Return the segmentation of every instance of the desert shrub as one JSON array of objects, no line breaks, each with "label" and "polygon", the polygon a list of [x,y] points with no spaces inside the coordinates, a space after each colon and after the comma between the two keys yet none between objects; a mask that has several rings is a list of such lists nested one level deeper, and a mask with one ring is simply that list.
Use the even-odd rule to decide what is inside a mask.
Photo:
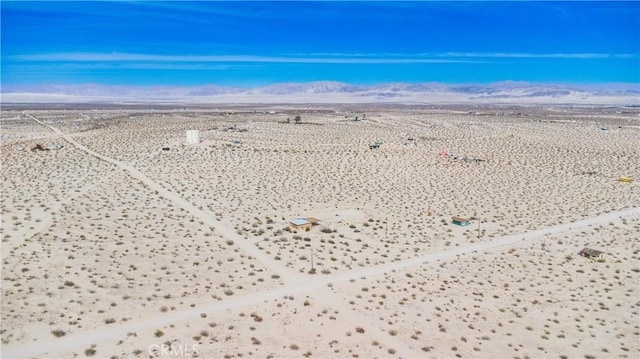
[{"label": "desert shrub", "polygon": [[263,318],[260,316],[255,312],[254,312],[250,314],[250,318],[251,316],[254,320],[254,321],[258,322],[262,322]]}]

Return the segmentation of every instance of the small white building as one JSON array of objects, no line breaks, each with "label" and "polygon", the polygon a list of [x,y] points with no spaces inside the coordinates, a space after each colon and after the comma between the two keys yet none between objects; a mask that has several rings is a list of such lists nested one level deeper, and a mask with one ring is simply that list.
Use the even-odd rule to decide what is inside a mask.
[{"label": "small white building", "polygon": [[293,220],[289,222],[289,226],[294,229],[303,229],[308,231],[309,230],[320,221],[320,220],[314,217],[298,217]]},{"label": "small white building", "polygon": [[199,144],[200,142],[200,131],[198,130],[190,130],[186,131],[186,140],[188,144]]}]

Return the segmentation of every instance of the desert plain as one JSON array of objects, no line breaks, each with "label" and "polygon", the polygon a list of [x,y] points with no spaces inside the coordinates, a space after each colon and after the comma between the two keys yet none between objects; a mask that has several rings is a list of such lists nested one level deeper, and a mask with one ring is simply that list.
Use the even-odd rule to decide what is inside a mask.
[{"label": "desert plain", "polygon": [[[371,105],[293,105],[197,107],[151,106],[4,106],[1,116],[2,357],[200,358],[639,358],[640,350],[640,111],[637,107],[541,106],[391,106]],[[319,222],[305,230],[289,224],[297,217],[316,218]],[[578,254],[585,246],[605,253],[601,259],[584,258]],[[185,143],[187,130],[200,130],[200,143]],[[470,220],[466,227],[451,223],[454,215]]]}]

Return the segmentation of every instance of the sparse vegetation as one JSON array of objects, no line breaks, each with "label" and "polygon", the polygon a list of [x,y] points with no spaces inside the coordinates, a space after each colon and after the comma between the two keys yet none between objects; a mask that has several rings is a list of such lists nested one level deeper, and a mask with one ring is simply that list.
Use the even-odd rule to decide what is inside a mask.
[{"label": "sparse vegetation", "polygon": [[[189,312],[189,320],[149,330],[159,342],[174,343],[180,336],[232,359],[274,355],[350,357],[405,356],[403,342],[431,357],[552,356],[580,357],[593,356],[623,357],[638,353],[636,313],[639,249],[635,246],[640,223],[636,215],[618,215],[620,208],[632,213],[639,194],[606,175],[639,169],[632,159],[638,144],[629,121],[638,112],[629,107],[616,114],[613,109],[516,107],[505,104],[497,110],[487,106],[439,109],[383,107],[366,121],[350,122],[356,114],[341,106],[339,112],[288,106],[276,115],[251,108],[180,110],[163,107],[152,112],[138,108],[2,111],[3,153],[2,174],[7,196],[2,198],[3,283],[3,345],[18,348],[36,343],[43,328],[56,338],[132,325],[157,315],[166,319]],[[29,152],[39,139],[67,141],[25,115],[33,112],[86,148],[125,164],[119,167],[68,144],[60,151]],[[147,347],[135,347],[148,334],[131,332],[109,345],[91,348],[93,357],[146,356]],[[317,216],[320,222],[309,230],[289,228],[288,221],[298,216]],[[584,246],[606,249],[606,261],[588,260],[577,255]],[[198,147],[181,144],[186,129],[201,128],[204,140]],[[270,327],[286,322],[293,328],[306,328],[274,341]],[[592,130],[593,121],[621,123],[622,127],[606,134]],[[483,157],[486,161],[467,161],[436,153],[442,150]],[[300,112],[302,126],[282,126],[277,121]],[[454,214],[478,219],[463,228],[450,223]],[[384,140],[384,146],[369,151],[367,143]],[[607,332],[606,347],[592,337]],[[128,165],[150,180],[130,176]],[[543,229],[558,225],[573,228],[547,232]],[[283,298],[280,294],[298,283],[303,284]],[[244,309],[225,310],[241,299]],[[537,235],[520,239],[519,234],[536,231]],[[404,145],[408,137],[415,138],[415,147]],[[245,125],[250,132],[227,131]],[[178,169],[179,162],[198,171]]]}]

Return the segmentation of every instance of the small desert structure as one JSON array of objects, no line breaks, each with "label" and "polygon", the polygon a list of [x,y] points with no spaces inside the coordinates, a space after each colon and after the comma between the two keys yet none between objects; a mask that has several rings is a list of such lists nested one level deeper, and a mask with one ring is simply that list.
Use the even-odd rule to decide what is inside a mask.
[{"label": "small desert structure", "polygon": [[452,223],[456,225],[463,226],[465,226],[470,225],[470,221],[469,219],[457,216],[453,216],[452,219]]},{"label": "small desert structure", "polygon": [[382,141],[376,141],[372,143],[369,146],[370,149],[376,149],[378,148],[383,144]]},{"label": "small desert structure", "polygon": [[633,181],[632,178],[628,177],[620,177],[619,176],[618,181],[627,183],[631,183]]},{"label": "small desert structure", "polygon": [[186,133],[186,139],[188,144],[196,144],[200,143],[200,131],[198,130],[187,130]]},{"label": "small desert structure", "polygon": [[593,249],[586,247],[585,246],[578,254],[584,257],[592,259],[603,259],[605,253],[599,250]]},{"label": "small desert structure", "polygon": [[36,144],[36,146],[32,148],[31,149],[32,152],[39,151],[44,151],[48,150],[44,145],[40,144]]},{"label": "small desert structure", "polygon": [[[204,358],[301,358],[412,358],[595,357],[640,359],[638,241],[640,192],[637,188],[640,108],[507,104],[496,106],[495,111],[525,111],[529,116],[483,114],[494,109],[488,105],[415,106],[411,105],[268,105],[282,114],[260,115],[261,105],[210,105],[183,108],[178,105],[104,106],[9,104],[0,111],[0,187],[0,245],[2,249],[1,358],[195,357]],[[606,136],[589,127],[595,118],[625,126]],[[350,107],[371,111],[371,121],[346,123]],[[481,165],[458,161],[438,151],[485,157]],[[602,259],[588,259],[577,255],[585,246],[605,252]],[[185,144],[186,130],[201,130],[201,144]],[[230,123],[251,129],[247,134],[220,131]],[[310,125],[293,125],[293,111],[301,111]],[[471,224],[459,227],[451,222],[453,216],[466,217]],[[369,143],[383,140],[385,148],[367,151]],[[402,146],[410,135],[416,138],[416,148]],[[64,144],[60,151],[47,151],[47,144]],[[634,178],[632,183],[617,182],[620,175]],[[234,151],[228,149],[235,139],[243,144]],[[44,152],[29,152],[39,142]],[[463,114],[467,111],[484,111],[481,116]],[[290,115],[290,126],[278,121]]]},{"label": "small desert structure", "polygon": [[61,144],[54,144],[46,145],[46,146],[42,144],[36,144],[36,146],[32,148],[31,147],[31,151],[42,151],[59,150],[63,148],[65,146]]},{"label": "small desert structure", "polygon": [[305,217],[299,217],[289,222],[290,227],[294,229],[298,229],[309,230],[311,229],[313,225],[317,224],[320,221],[316,218],[312,217],[303,218]]}]

